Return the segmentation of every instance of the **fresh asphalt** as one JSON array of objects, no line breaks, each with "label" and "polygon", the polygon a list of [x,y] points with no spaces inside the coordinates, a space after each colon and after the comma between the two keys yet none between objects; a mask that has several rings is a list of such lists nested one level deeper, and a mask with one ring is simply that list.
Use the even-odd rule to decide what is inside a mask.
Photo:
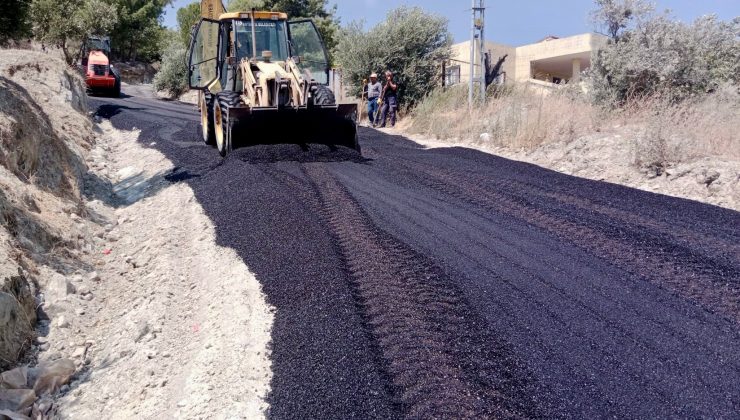
[{"label": "fresh asphalt", "polygon": [[360,128],[361,156],[349,149],[312,145],[244,146],[223,160],[214,149],[200,142],[197,110],[191,105],[127,95],[119,99],[91,99],[91,107],[120,130],[141,129],[140,143],[163,152],[176,166],[167,179],[188,184],[215,225],[219,244],[234,249],[257,277],[276,312],[271,345],[273,369],[269,416],[277,419],[424,418],[738,418],[740,402],[740,212],[567,175],[464,148],[425,149],[405,138]]}]

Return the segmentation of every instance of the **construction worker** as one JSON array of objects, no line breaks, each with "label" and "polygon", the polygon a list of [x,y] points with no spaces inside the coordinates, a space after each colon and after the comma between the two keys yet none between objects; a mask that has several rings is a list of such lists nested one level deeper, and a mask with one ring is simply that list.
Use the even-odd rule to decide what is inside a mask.
[{"label": "construction worker", "polygon": [[393,81],[393,73],[390,71],[386,71],[385,74],[386,83],[383,89],[382,98],[382,104],[380,122],[380,127],[383,128],[386,126],[386,119],[389,112],[390,112],[390,117],[391,127],[394,127],[396,122],[396,113],[398,106],[397,96],[398,84]]},{"label": "construction worker", "polygon": [[371,126],[373,127],[377,126],[375,121],[378,110],[378,99],[380,98],[382,90],[382,85],[378,80],[378,76],[375,72],[370,75],[370,82],[366,85],[368,102],[367,106],[369,121]]}]

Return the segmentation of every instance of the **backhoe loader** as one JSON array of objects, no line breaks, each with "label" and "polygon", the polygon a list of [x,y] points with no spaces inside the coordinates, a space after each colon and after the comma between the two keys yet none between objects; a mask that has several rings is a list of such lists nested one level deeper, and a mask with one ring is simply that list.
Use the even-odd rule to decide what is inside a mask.
[{"label": "backhoe loader", "polygon": [[325,47],[313,21],[306,19],[289,22],[286,13],[265,11],[226,12],[219,0],[202,0],[201,5],[201,20],[193,29],[188,55],[189,80],[190,88],[200,90],[199,103],[201,118],[201,135],[206,144],[215,146],[223,157],[239,145],[284,143],[296,143],[304,145],[312,143],[351,147],[359,151],[356,122],[358,110],[356,104],[337,104],[334,93],[328,88],[329,68]]}]

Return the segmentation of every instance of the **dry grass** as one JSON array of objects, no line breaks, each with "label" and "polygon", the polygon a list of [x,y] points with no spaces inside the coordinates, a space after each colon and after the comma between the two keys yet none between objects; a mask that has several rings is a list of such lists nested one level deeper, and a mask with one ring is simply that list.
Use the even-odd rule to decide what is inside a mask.
[{"label": "dry grass", "polygon": [[635,99],[628,106],[617,109],[608,109],[594,105],[582,94],[566,89],[546,93],[526,87],[515,87],[492,97],[484,109],[468,110],[466,88],[456,88],[434,92],[419,105],[411,116],[409,131],[428,136],[476,145],[532,150],[549,143],[569,143],[579,138],[601,132],[611,133],[616,130],[628,141],[634,141],[634,163],[638,166],[662,166],[710,156],[740,159],[740,95],[736,87],[728,87],[718,92],[675,104],[660,96]]}]

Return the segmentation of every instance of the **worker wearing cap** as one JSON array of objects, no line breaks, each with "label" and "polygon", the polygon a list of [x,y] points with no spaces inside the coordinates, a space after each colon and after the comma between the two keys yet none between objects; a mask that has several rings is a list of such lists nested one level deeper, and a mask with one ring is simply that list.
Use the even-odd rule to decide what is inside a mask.
[{"label": "worker wearing cap", "polygon": [[394,80],[392,71],[385,71],[386,85],[383,91],[382,108],[380,119],[380,127],[383,128],[386,126],[386,121],[388,113],[390,113],[390,117],[391,127],[394,127],[396,122],[396,113],[398,106],[397,93],[398,89],[398,85]]},{"label": "worker wearing cap", "polygon": [[375,128],[375,117],[378,111],[378,100],[381,94],[382,90],[382,85],[378,80],[378,76],[375,72],[370,75],[370,81],[367,85],[368,109],[368,117],[371,125]]}]

